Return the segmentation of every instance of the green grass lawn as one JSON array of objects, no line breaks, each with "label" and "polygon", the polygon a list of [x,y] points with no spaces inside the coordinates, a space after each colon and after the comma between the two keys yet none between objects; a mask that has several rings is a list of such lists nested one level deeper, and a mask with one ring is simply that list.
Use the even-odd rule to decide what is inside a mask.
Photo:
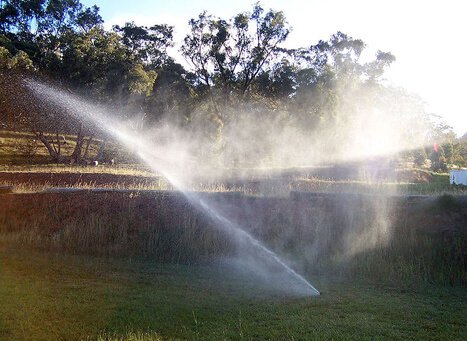
[{"label": "green grass lawn", "polygon": [[253,280],[251,276],[238,273],[221,266],[188,266],[161,264],[140,260],[121,260],[18,251],[0,245],[0,340],[104,339],[196,339],[202,340],[239,339],[356,339],[360,340],[391,339],[467,339],[467,293],[466,289],[435,287],[402,288],[317,278],[311,280],[323,293],[318,297],[286,297]]}]

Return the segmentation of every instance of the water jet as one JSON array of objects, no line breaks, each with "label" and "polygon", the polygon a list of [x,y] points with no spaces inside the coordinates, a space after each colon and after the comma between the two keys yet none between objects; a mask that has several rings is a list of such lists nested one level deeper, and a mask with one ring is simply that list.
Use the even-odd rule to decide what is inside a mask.
[{"label": "water jet", "polygon": [[284,262],[279,256],[250,234],[214,208],[213,204],[204,198],[200,198],[195,192],[189,191],[188,185],[179,173],[187,167],[190,161],[186,159],[181,160],[166,152],[158,150],[141,136],[134,133],[124,125],[106,115],[105,108],[95,106],[72,94],[37,81],[28,79],[24,82],[31,91],[43,101],[49,101],[65,109],[79,119],[95,126],[116,139],[126,147],[130,149],[135,149],[141,160],[152,170],[161,174],[178,190],[185,196],[192,205],[204,213],[214,221],[216,226],[230,236],[240,244],[247,245],[255,250],[263,259],[273,263],[279,268],[286,273],[291,283],[298,284],[290,286],[293,294],[312,296],[320,295],[319,291],[301,275]]}]

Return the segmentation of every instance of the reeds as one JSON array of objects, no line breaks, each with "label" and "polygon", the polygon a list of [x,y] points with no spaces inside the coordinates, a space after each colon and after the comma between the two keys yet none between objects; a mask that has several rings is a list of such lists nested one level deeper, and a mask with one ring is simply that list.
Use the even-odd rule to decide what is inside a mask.
[{"label": "reeds", "polygon": [[[447,285],[466,285],[466,227],[467,208],[453,199],[426,200],[379,196],[328,194],[322,195],[299,193],[287,198],[256,197],[225,193],[200,193],[213,202],[217,209],[251,233],[284,258],[296,269],[309,276],[323,275],[342,276],[388,282],[425,282]],[[74,191],[13,194],[0,195],[0,243],[44,250],[115,257],[147,257],[159,261],[191,264],[210,261],[225,257],[240,256],[243,251],[207,217],[193,207],[181,193],[166,191]]]}]

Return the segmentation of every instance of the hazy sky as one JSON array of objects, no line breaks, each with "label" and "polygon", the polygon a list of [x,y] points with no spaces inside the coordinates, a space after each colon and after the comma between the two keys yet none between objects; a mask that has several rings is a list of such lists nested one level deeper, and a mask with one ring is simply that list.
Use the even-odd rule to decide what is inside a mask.
[{"label": "hazy sky", "polygon": [[[355,38],[362,39],[368,46],[369,53],[374,54],[376,50],[390,51],[398,58],[386,75],[388,80],[420,95],[426,102],[430,111],[440,115],[461,135],[467,132],[467,107],[464,99],[467,95],[467,87],[463,84],[467,77],[467,59],[465,13],[467,13],[467,1],[460,0],[428,1],[416,0],[307,0],[262,0],[261,5],[266,9],[282,10],[293,29],[285,45],[289,47],[309,46],[320,40],[327,40],[331,34],[341,31]],[[165,23],[175,26],[175,40],[178,44],[172,54],[176,56],[179,45],[187,31],[189,19],[195,17],[204,10],[214,15],[229,18],[237,13],[250,10],[255,1],[247,0],[224,1],[215,0],[81,0],[86,5],[98,4],[107,27],[129,21],[142,25]]]}]

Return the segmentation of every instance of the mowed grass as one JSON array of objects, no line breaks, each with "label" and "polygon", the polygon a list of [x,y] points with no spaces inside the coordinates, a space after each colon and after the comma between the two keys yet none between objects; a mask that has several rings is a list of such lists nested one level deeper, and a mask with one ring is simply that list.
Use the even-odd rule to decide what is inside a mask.
[{"label": "mowed grass", "polygon": [[466,340],[467,293],[465,289],[437,287],[406,287],[376,286],[369,283],[315,278],[311,281],[323,292],[319,297],[288,297],[268,289],[251,277],[220,266],[188,266],[161,264],[143,260],[115,259],[13,250],[0,245],[0,340],[43,340],[146,339],[151,340],[182,339],[199,340],[246,339],[300,340],[345,339],[367,340],[388,339],[441,339]]}]

